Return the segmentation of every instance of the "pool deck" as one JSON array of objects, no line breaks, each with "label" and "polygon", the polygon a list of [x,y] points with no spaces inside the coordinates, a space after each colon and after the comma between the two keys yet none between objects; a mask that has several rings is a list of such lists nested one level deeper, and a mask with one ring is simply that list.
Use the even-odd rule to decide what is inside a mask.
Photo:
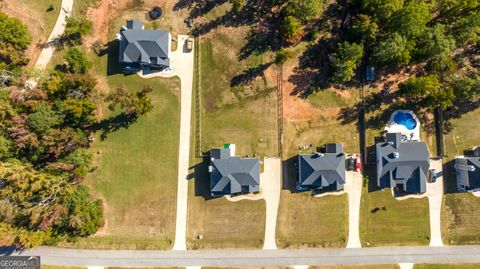
[{"label": "pool deck", "polygon": [[[415,114],[411,111],[407,110],[395,110],[397,111],[393,112],[390,118],[389,122],[385,128],[385,130],[389,133],[400,133],[405,136],[406,136],[408,140],[419,141],[420,141],[420,123],[418,119]],[[408,113],[412,115],[416,122],[416,127],[412,130],[410,130],[405,126],[394,121],[394,118],[397,113]]]}]

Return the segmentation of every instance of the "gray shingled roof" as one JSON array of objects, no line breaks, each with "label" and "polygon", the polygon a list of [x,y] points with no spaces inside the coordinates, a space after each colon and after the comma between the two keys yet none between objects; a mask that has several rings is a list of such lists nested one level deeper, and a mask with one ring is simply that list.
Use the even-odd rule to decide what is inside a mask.
[{"label": "gray shingled roof", "polygon": [[145,30],[141,29],[141,22],[137,21],[127,21],[127,29],[123,29],[120,33],[121,34],[120,47],[120,61],[126,63],[136,63],[151,64],[163,66],[170,66],[169,53],[169,48],[170,36],[168,31],[160,30]]},{"label": "gray shingled roof", "polygon": [[472,151],[468,153],[466,151],[465,156],[461,157],[457,157],[455,160],[455,166],[457,182],[457,189],[462,190],[475,190],[480,188],[480,148],[477,148]]},{"label": "gray shingled roof", "polygon": [[429,152],[424,142],[416,141],[401,141],[401,133],[386,133],[386,142],[376,143],[377,170],[377,185],[382,188],[390,187],[394,187],[401,183],[403,191],[411,193],[424,193],[426,190],[426,180],[429,168]]},{"label": "gray shingled roof", "polygon": [[307,189],[330,188],[337,190],[342,190],[345,183],[345,155],[343,152],[341,144],[326,144],[326,153],[304,154],[299,155],[299,187]]},{"label": "gray shingled roof", "polygon": [[213,195],[224,195],[259,191],[260,173],[260,162],[258,159],[248,158],[243,159],[235,156],[230,156],[230,149],[211,149],[211,165],[210,188]]}]

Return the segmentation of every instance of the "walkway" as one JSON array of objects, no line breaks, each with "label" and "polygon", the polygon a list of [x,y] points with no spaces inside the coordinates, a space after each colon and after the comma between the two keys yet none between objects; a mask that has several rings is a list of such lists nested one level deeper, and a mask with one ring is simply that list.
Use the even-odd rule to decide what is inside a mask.
[{"label": "walkway", "polygon": [[362,188],[363,179],[361,173],[357,172],[348,171],[346,174],[346,183],[344,186],[345,191],[348,195],[349,211],[349,234],[346,248],[361,248],[361,244],[359,234],[360,211]]},{"label": "walkway", "polygon": [[189,174],[190,133],[191,119],[192,97],[194,62],[194,50],[185,50],[185,41],[190,37],[186,35],[178,35],[178,41],[177,50],[172,52],[170,58],[172,68],[167,72],[152,73],[144,75],[140,72],[137,74],[143,78],[162,77],[172,77],[179,76],[181,83],[181,108],[180,131],[179,148],[178,171],[176,224],[175,239],[173,250],[186,250],[186,233],[187,217],[188,187],[187,175]]},{"label": "walkway", "polygon": [[60,13],[55,25],[48,39],[37,60],[34,66],[42,69],[46,68],[56,48],[56,44],[59,38],[63,33],[65,29],[66,23],[66,18],[70,16],[73,8],[73,4],[74,0],[62,0]]},{"label": "walkway", "polygon": [[180,251],[125,250],[84,250],[41,247],[18,254],[25,255],[41,255],[43,264],[73,266],[87,266],[92,265],[110,267],[174,267],[197,266],[239,267],[254,266],[259,267],[268,266],[315,265],[362,264],[424,263],[480,263],[480,246],[464,246],[432,247],[426,246],[362,248],[353,248],[331,249],[327,248],[305,249],[263,250],[214,250]]},{"label": "walkway", "polygon": [[[430,238],[430,246],[443,246],[441,231],[441,212],[442,200],[444,192],[443,181],[443,175],[436,179],[435,183],[427,183],[427,189],[426,194],[428,198],[429,204],[430,228],[431,235]],[[442,160],[441,159],[437,160],[430,160],[430,169],[434,169],[441,175],[443,170],[442,167]]]}]

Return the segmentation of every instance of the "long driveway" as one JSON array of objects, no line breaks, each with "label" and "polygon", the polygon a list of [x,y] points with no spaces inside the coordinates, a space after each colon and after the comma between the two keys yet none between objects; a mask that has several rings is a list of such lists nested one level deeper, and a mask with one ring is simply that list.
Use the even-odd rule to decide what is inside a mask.
[{"label": "long driveway", "polygon": [[62,0],[60,13],[58,17],[55,25],[48,39],[37,60],[34,66],[40,68],[45,68],[49,62],[56,48],[55,44],[58,39],[63,33],[65,29],[66,23],[66,18],[70,16],[72,11],[73,5],[74,0]]},{"label": "long driveway", "polygon": [[264,244],[263,249],[277,249],[276,242],[276,233],[277,215],[280,201],[281,183],[281,160],[278,158],[264,158],[264,171],[261,175],[261,179],[260,184],[263,192],[263,196],[265,200],[266,204],[266,218],[265,233]]},{"label": "long driveway", "polygon": [[306,264],[310,265],[345,264],[382,264],[405,263],[480,263],[480,246],[432,247],[426,246],[408,247],[399,247],[320,249],[296,249],[274,250],[209,250],[187,251],[159,251],[137,250],[85,250],[42,247],[20,253],[24,255],[40,255],[44,264],[75,266],[85,266],[92,265],[101,266],[134,267],[154,267],[217,266],[229,267],[238,266],[285,266]]},{"label": "long driveway", "polygon": [[175,241],[173,250],[186,250],[186,235],[187,217],[188,185],[187,176],[189,173],[190,134],[191,118],[192,96],[194,57],[194,52],[185,50],[185,41],[189,37],[185,35],[179,35],[177,50],[172,53],[171,62],[175,69],[173,73],[181,79],[181,108],[180,131],[179,148],[178,171],[177,203],[176,224]]}]

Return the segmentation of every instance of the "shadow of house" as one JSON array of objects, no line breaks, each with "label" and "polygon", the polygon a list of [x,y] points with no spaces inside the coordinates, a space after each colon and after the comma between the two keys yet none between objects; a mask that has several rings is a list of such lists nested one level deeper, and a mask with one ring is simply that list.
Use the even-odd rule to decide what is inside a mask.
[{"label": "shadow of house", "polygon": [[286,160],[282,160],[282,189],[284,190],[288,190],[292,193],[297,193],[299,192],[296,187],[298,179],[298,163],[299,155],[296,155]]},{"label": "shadow of house", "polygon": [[119,59],[119,48],[120,44],[118,40],[116,39],[107,43],[104,49],[101,50],[99,54],[100,57],[107,55],[107,76],[110,76],[118,74],[123,74],[121,64],[120,66]]},{"label": "shadow of house", "polygon": [[453,159],[443,164],[443,174],[444,192],[445,194],[458,192],[457,188],[457,184],[456,173],[454,166],[455,166],[455,159]]},{"label": "shadow of house", "polygon": [[194,179],[194,192],[196,197],[202,197],[206,200],[214,199],[215,198],[220,198],[211,196],[210,181],[210,174],[208,170],[210,163],[210,152],[204,152],[203,157],[201,162],[194,165],[189,169],[193,169],[192,173],[188,175],[188,180]]}]

